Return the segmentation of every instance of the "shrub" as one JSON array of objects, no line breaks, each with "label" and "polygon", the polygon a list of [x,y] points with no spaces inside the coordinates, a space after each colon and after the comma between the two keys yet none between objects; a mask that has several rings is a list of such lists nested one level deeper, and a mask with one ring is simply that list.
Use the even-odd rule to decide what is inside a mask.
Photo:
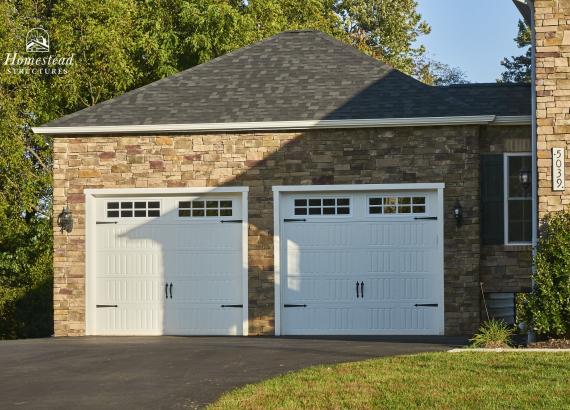
[{"label": "shrub", "polygon": [[570,212],[560,212],[551,214],[546,217],[542,226],[535,259],[536,271],[534,277],[535,287],[532,293],[523,296],[522,304],[523,316],[527,324],[540,336],[557,338],[570,336]]},{"label": "shrub", "polygon": [[491,320],[484,322],[479,329],[478,333],[470,340],[472,342],[471,346],[481,348],[502,348],[510,346],[510,339],[514,333],[514,329],[508,325],[503,321],[492,319]]}]

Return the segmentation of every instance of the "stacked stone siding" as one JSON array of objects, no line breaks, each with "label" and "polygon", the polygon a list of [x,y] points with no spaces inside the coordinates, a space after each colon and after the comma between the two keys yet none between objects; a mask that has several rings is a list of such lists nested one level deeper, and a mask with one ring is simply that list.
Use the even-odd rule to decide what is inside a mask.
[{"label": "stacked stone siding", "polygon": [[[535,0],[536,58],[536,81],[537,103],[536,111],[537,123],[538,188],[538,203],[539,217],[543,218],[547,213],[570,208],[570,182],[568,178],[570,171],[570,43],[570,0]],[[565,191],[553,191],[551,173],[552,147],[566,148],[566,176],[567,182]]]},{"label": "stacked stone siding", "polygon": [[[55,247],[54,271],[55,329],[57,335],[82,335],[85,330],[85,206],[84,189],[93,188],[249,186],[249,313],[251,334],[274,334],[273,209],[272,186],[279,185],[445,182],[445,334],[470,334],[478,326],[480,315],[479,286],[480,253],[479,232],[479,172],[480,128],[476,126],[426,127],[424,128],[328,130],[320,131],[158,136],[94,136],[56,137],[54,143],[54,209],[57,214],[68,201],[76,223],[72,234],[62,234],[54,225]],[[458,228],[450,215],[455,200],[461,201],[465,216],[464,225]]]}]

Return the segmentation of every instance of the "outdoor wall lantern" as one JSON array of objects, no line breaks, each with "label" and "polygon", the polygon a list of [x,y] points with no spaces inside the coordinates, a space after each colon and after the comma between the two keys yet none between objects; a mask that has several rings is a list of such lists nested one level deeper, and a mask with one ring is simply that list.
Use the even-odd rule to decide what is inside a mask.
[{"label": "outdoor wall lantern", "polygon": [[458,200],[457,199],[455,203],[453,206],[453,210],[452,210],[454,218],[458,227],[462,225],[463,221],[463,211],[461,206]]},{"label": "outdoor wall lantern", "polygon": [[527,191],[530,186],[531,181],[530,180],[531,178],[530,171],[527,169],[522,168],[519,172],[519,181],[525,192],[527,192]]},{"label": "outdoor wall lantern", "polygon": [[68,206],[65,206],[61,213],[59,215],[57,221],[58,226],[61,228],[61,234],[65,231],[69,233],[72,231],[73,227],[73,219],[71,211],[70,211]]}]

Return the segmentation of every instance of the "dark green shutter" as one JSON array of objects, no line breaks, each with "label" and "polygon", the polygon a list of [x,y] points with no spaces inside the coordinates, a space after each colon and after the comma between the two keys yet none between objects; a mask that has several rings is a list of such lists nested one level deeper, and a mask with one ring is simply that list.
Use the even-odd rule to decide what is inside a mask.
[{"label": "dark green shutter", "polygon": [[482,244],[504,244],[504,185],[503,154],[495,155],[481,155],[481,238]]}]

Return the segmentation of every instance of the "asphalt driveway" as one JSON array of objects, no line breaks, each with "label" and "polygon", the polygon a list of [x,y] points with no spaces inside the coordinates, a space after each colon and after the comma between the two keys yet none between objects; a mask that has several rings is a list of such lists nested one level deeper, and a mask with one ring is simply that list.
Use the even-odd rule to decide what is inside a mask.
[{"label": "asphalt driveway", "polygon": [[373,357],[439,351],[461,344],[465,340],[458,338],[262,338],[197,337],[85,337],[12,341],[0,341],[0,408],[65,409],[69,408],[94,409],[148,409],[199,408],[214,400],[223,392],[239,386],[312,365],[361,360]]}]

